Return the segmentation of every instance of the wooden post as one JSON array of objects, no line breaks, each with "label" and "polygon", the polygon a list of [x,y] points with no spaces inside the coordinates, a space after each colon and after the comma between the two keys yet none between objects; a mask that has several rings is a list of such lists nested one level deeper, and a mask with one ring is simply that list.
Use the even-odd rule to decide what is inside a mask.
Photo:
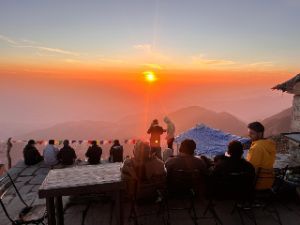
[{"label": "wooden post", "polygon": [[12,165],[12,161],[11,159],[10,152],[13,146],[11,140],[13,138],[9,138],[7,142],[7,150],[6,154],[7,152],[7,157],[8,169],[10,169]]}]

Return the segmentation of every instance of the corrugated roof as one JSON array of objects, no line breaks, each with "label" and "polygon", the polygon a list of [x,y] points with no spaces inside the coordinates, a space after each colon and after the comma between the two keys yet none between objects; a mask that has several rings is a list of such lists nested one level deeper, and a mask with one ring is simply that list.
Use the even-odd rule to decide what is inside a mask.
[{"label": "corrugated roof", "polygon": [[280,90],[284,92],[286,92],[293,93],[293,89],[296,83],[300,82],[300,74],[297,74],[297,75],[290,79],[285,82],[284,82],[273,87],[272,89]]}]

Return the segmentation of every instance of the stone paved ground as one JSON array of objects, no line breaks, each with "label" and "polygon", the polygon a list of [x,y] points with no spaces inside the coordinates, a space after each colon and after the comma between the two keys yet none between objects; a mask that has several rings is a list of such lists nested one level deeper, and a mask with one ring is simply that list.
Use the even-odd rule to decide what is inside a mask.
[{"label": "stone paved ground", "polygon": [[[64,197],[63,201],[65,210],[65,225],[78,225],[109,224],[111,217],[111,206],[110,202],[102,198],[97,199],[93,198],[91,202],[85,198],[74,198]],[[16,166],[9,171],[15,180],[16,184],[27,203],[33,205],[45,204],[45,200],[38,198],[37,190],[50,169],[42,163],[38,165],[26,167],[23,162],[19,162]],[[294,200],[285,202],[286,205],[276,204],[282,218],[283,224],[294,225],[298,225],[300,220],[300,207],[299,200]],[[241,222],[237,213],[232,215],[230,214],[233,204],[232,202],[223,202],[217,204],[216,209],[224,224],[236,225],[241,224]],[[16,197],[14,192],[10,189],[4,198],[4,202],[8,205],[8,210],[12,215],[16,215],[22,207],[21,203]],[[176,225],[187,224],[193,224],[187,212],[185,211],[172,211],[170,223]],[[278,224],[272,214],[259,210],[255,210],[255,214],[257,219],[258,224]],[[146,225],[156,225],[163,224],[162,217],[155,215],[140,219],[140,223]],[[7,225],[11,223],[6,218],[1,208],[0,210],[0,225]],[[196,207],[198,216],[203,214],[205,203],[198,201]],[[125,224],[129,224],[128,217],[130,205],[126,202],[124,205]],[[200,219],[198,224],[215,224],[213,220],[209,219]],[[151,208],[150,206],[140,209],[148,212]],[[245,217],[245,224],[252,224],[250,220]],[[112,221],[114,225],[115,220],[114,216],[112,216]]]}]

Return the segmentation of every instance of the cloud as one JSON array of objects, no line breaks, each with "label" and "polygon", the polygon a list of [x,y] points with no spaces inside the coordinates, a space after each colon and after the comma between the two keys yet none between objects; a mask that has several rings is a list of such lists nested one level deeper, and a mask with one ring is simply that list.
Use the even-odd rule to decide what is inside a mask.
[{"label": "cloud", "polygon": [[163,69],[161,65],[157,64],[143,64],[141,65],[149,68],[162,70]]},{"label": "cloud", "polygon": [[151,53],[152,51],[152,46],[149,44],[137,44],[139,45],[134,45],[133,47],[138,50],[141,50],[145,52]]},{"label": "cloud", "polygon": [[8,43],[13,45],[17,45],[18,43],[12,39],[6,36],[0,34],[0,40]]},{"label": "cloud", "polygon": [[[46,46],[35,45],[36,42],[24,39],[20,40],[22,41],[17,41],[9,37],[2,35],[0,35],[0,40],[1,40],[9,44],[10,44],[11,47],[20,48],[29,48],[36,49],[42,51],[50,52],[60,54],[68,55],[79,56],[80,54],[76,52],[66,50],[58,48],[54,48]],[[25,43],[31,43],[31,45],[22,45]]]},{"label": "cloud", "polygon": [[249,64],[248,66],[255,67],[273,67],[274,65],[274,63],[272,62],[267,61],[265,62],[257,62]]},{"label": "cloud", "polygon": [[201,55],[199,56],[193,56],[192,59],[193,64],[205,66],[224,66],[233,65],[237,63],[235,62],[230,60],[218,59],[211,59],[203,58],[205,57]]},{"label": "cloud", "polygon": [[48,52],[61,54],[68,55],[78,56],[80,55],[79,53],[66,50],[58,48],[54,48],[42,46],[26,45],[16,45],[12,47],[23,48],[30,48]]}]

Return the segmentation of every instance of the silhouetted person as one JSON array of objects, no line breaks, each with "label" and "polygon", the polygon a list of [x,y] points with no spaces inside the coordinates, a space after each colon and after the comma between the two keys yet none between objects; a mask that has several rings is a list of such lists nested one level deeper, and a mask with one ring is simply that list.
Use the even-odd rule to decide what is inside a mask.
[{"label": "silhouetted person", "polygon": [[[189,182],[202,184],[197,187],[197,191],[205,192],[204,191],[206,187],[205,179],[208,172],[206,165],[200,158],[193,156],[195,155],[196,143],[190,139],[185,139],[181,144],[179,149],[179,153],[177,156],[171,157],[166,161],[165,165],[167,172],[168,183],[168,187],[171,192],[178,192],[181,188],[177,185],[184,183],[187,177],[178,177],[178,173],[182,173],[186,175],[191,179],[197,174],[197,175],[194,181],[189,180]],[[191,174],[191,173],[195,174],[191,177],[187,174]]]},{"label": "silhouetted person", "polygon": [[114,142],[110,150],[110,154],[109,161],[112,162],[123,162],[123,147],[120,143],[119,140],[114,140]]},{"label": "silhouetted person", "polygon": [[173,122],[167,117],[166,118],[165,116],[164,121],[167,125],[167,129],[166,130],[167,134],[166,138],[168,147],[169,149],[173,149],[173,143],[175,139],[175,126]]},{"label": "silhouetted person", "polygon": [[154,151],[156,152],[156,156],[162,159],[161,152],[161,136],[166,130],[163,129],[159,124],[157,119],[155,119],[151,124],[150,128],[148,129],[147,133],[151,135],[150,138],[150,145],[152,153]]},{"label": "silhouetted person", "polygon": [[6,151],[7,155],[8,167],[9,170],[11,167],[12,161],[11,159],[10,152],[13,146],[11,139],[12,140],[11,136],[7,141],[7,153]]},{"label": "silhouetted person", "polygon": [[34,165],[42,161],[43,159],[43,158],[35,146],[36,142],[33,140],[29,140],[27,145],[25,147],[23,151],[24,159],[25,164],[28,165]]},{"label": "silhouetted person", "polygon": [[98,146],[96,141],[92,141],[92,146],[89,147],[85,155],[88,159],[89,164],[96,165],[94,164],[99,164],[101,162],[102,148],[99,146]]},{"label": "silhouetted person", "polygon": [[59,161],[57,157],[58,153],[59,153],[59,149],[54,146],[55,142],[54,140],[49,140],[49,142],[47,146],[45,148],[43,152],[44,161],[46,165],[53,166],[59,163]]},{"label": "silhouetted person", "polygon": [[69,140],[64,140],[63,145],[64,145],[63,148],[61,148],[57,156],[58,160],[64,165],[72,165],[75,161],[77,157],[75,151],[72,147],[69,146]]},{"label": "silhouetted person", "polygon": [[211,190],[213,190],[216,196],[223,198],[227,196],[228,194],[232,196],[236,195],[241,200],[251,200],[254,188],[255,174],[255,170],[252,164],[247,161],[242,157],[243,153],[243,146],[241,142],[237,141],[231,141],[228,146],[227,154],[222,156],[218,156],[218,163],[214,167],[211,178]]},{"label": "silhouetted person", "polygon": [[253,165],[256,170],[258,178],[257,180],[256,189],[268,189],[272,187],[274,181],[274,177],[273,166],[275,161],[276,151],[276,146],[275,142],[269,139],[264,139],[264,126],[259,122],[253,122],[248,125],[248,134],[252,141],[252,143],[247,155],[247,160]]}]

